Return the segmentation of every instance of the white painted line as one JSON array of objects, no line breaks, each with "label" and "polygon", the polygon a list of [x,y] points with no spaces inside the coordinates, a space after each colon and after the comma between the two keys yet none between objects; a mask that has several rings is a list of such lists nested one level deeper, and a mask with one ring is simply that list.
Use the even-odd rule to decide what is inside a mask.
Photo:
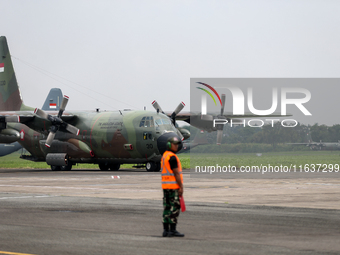
[{"label": "white painted line", "polygon": [[0,197],[0,199],[18,199],[33,198],[42,198],[51,197],[55,197],[53,196],[49,196],[46,195],[42,196],[29,196],[13,197]]},{"label": "white painted line", "polygon": [[[38,188],[57,189],[64,189],[83,190],[96,190],[113,191],[117,191],[134,192],[157,192],[160,190],[156,189],[108,189],[94,188],[76,187],[70,187],[52,186],[39,186],[21,185],[0,185],[0,187],[13,187],[32,188]],[[109,183],[108,185],[110,185]]]}]

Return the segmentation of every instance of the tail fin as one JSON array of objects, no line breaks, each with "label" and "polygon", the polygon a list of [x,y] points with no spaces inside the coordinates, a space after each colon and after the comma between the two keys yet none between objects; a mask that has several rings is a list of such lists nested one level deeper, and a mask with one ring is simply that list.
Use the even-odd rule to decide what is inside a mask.
[{"label": "tail fin", "polygon": [[63,98],[63,95],[61,89],[57,88],[52,88],[49,93],[43,105],[42,110],[49,111],[59,111],[61,102]]},{"label": "tail fin", "polygon": [[13,111],[28,110],[32,110],[33,108],[28,107],[24,105],[21,96],[14,71],[10,54],[6,38],[5,36],[1,36],[0,39],[0,111]]}]

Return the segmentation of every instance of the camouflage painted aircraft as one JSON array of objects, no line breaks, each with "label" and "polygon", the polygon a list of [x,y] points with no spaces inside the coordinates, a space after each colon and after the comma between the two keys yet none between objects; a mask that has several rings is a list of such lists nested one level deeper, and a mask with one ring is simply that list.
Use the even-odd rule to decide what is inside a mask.
[{"label": "camouflage painted aircraft", "polygon": [[[60,104],[63,97],[63,95],[60,89],[58,88],[52,88],[49,93],[43,105],[42,109],[48,111],[59,111],[60,107]],[[0,144],[0,157],[3,156],[10,154],[23,148],[22,147],[18,142],[12,142],[14,143],[10,143]],[[3,136],[2,132],[6,132],[4,130],[0,130],[0,141],[6,141],[7,134]],[[12,109],[10,110],[14,110],[16,109]]]},{"label": "camouflage painted aircraft", "polygon": [[161,155],[166,149],[167,140],[171,137],[175,136],[182,140],[189,137],[190,133],[186,130],[177,129],[175,125],[176,115],[183,109],[184,103],[180,104],[172,114],[170,118],[159,110],[155,112],[145,111],[132,111],[102,112],[98,110],[90,112],[79,112],[75,113],[64,112],[69,98],[64,96],[58,113],[54,112],[48,112],[38,109],[33,109],[24,105],[22,101],[14,72],[6,38],[2,36],[0,41],[0,129],[3,136],[1,143],[18,141],[31,155],[21,157],[25,159],[35,161],[44,161],[54,170],[71,170],[73,164],[88,163],[98,164],[101,170],[118,170],[121,163],[133,163],[146,164],[147,171],[159,171]]},{"label": "camouflage painted aircraft", "polygon": [[[123,163],[130,163],[145,164],[148,171],[159,171],[161,155],[166,149],[167,140],[171,137],[176,136],[182,141],[190,137],[190,132],[185,129],[176,127],[176,120],[182,120],[201,129],[211,128],[213,120],[216,116],[211,115],[207,120],[203,119],[201,114],[183,113],[179,114],[184,107],[184,103],[180,103],[174,112],[165,114],[157,102],[152,103],[157,112],[143,111],[108,111],[102,112],[98,110],[90,112],[64,112],[69,98],[64,96],[58,113],[46,111],[29,107],[23,104],[17,83],[6,38],[3,35],[0,39],[0,128],[2,135],[0,143],[5,143],[17,141],[31,154],[20,158],[35,161],[44,161],[54,170],[71,170],[73,164],[88,163],[98,164],[101,170],[118,170]],[[221,141],[224,125],[219,124],[210,131],[218,130],[217,143]],[[239,116],[225,115],[224,110],[225,103],[223,102],[219,118],[229,119]],[[226,97],[222,95],[223,101]]]},{"label": "camouflage painted aircraft", "polygon": [[312,139],[311,132],[309,128],[306,134],[306,142],[304,143],[287,143],[285,144],[292,145],[304,145],[308,147],[312,150],[340,150],[340,141],[336,142],[322,142],[320,139],[320,142],[314,142]]}]

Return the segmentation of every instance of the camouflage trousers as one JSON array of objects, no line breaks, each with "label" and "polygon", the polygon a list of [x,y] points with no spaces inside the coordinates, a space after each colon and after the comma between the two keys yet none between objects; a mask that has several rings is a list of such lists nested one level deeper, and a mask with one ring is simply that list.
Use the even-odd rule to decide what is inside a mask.
[{"label": "camouflage trousers", "polygon": [[180,205],[178,191],[177,189],[163,189],[163,209],[164,207],[163,216],[163,223],[177,224],[177,217],[179,216],[180,210]]}]

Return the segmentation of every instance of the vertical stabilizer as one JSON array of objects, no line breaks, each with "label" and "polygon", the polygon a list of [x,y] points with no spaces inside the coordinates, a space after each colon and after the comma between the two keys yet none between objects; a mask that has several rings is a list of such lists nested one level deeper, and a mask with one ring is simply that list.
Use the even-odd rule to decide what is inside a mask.
[{"label": "vertical stabilizer", "polygon": [[49,93],[43,105],[42,110],[49,111],[59,111],[61,102],[63,98],[63,95],[61,89],[57,88],[52,88]]},{"label": "vertical stabilizer", "polygon": [[5,36],[1,36],[0,39],[0,111],[12,111],[27,110],[31,110],[34,108],[27,107],[24,105],[22,100],[14,71],[10,54],[6,38]]}]

